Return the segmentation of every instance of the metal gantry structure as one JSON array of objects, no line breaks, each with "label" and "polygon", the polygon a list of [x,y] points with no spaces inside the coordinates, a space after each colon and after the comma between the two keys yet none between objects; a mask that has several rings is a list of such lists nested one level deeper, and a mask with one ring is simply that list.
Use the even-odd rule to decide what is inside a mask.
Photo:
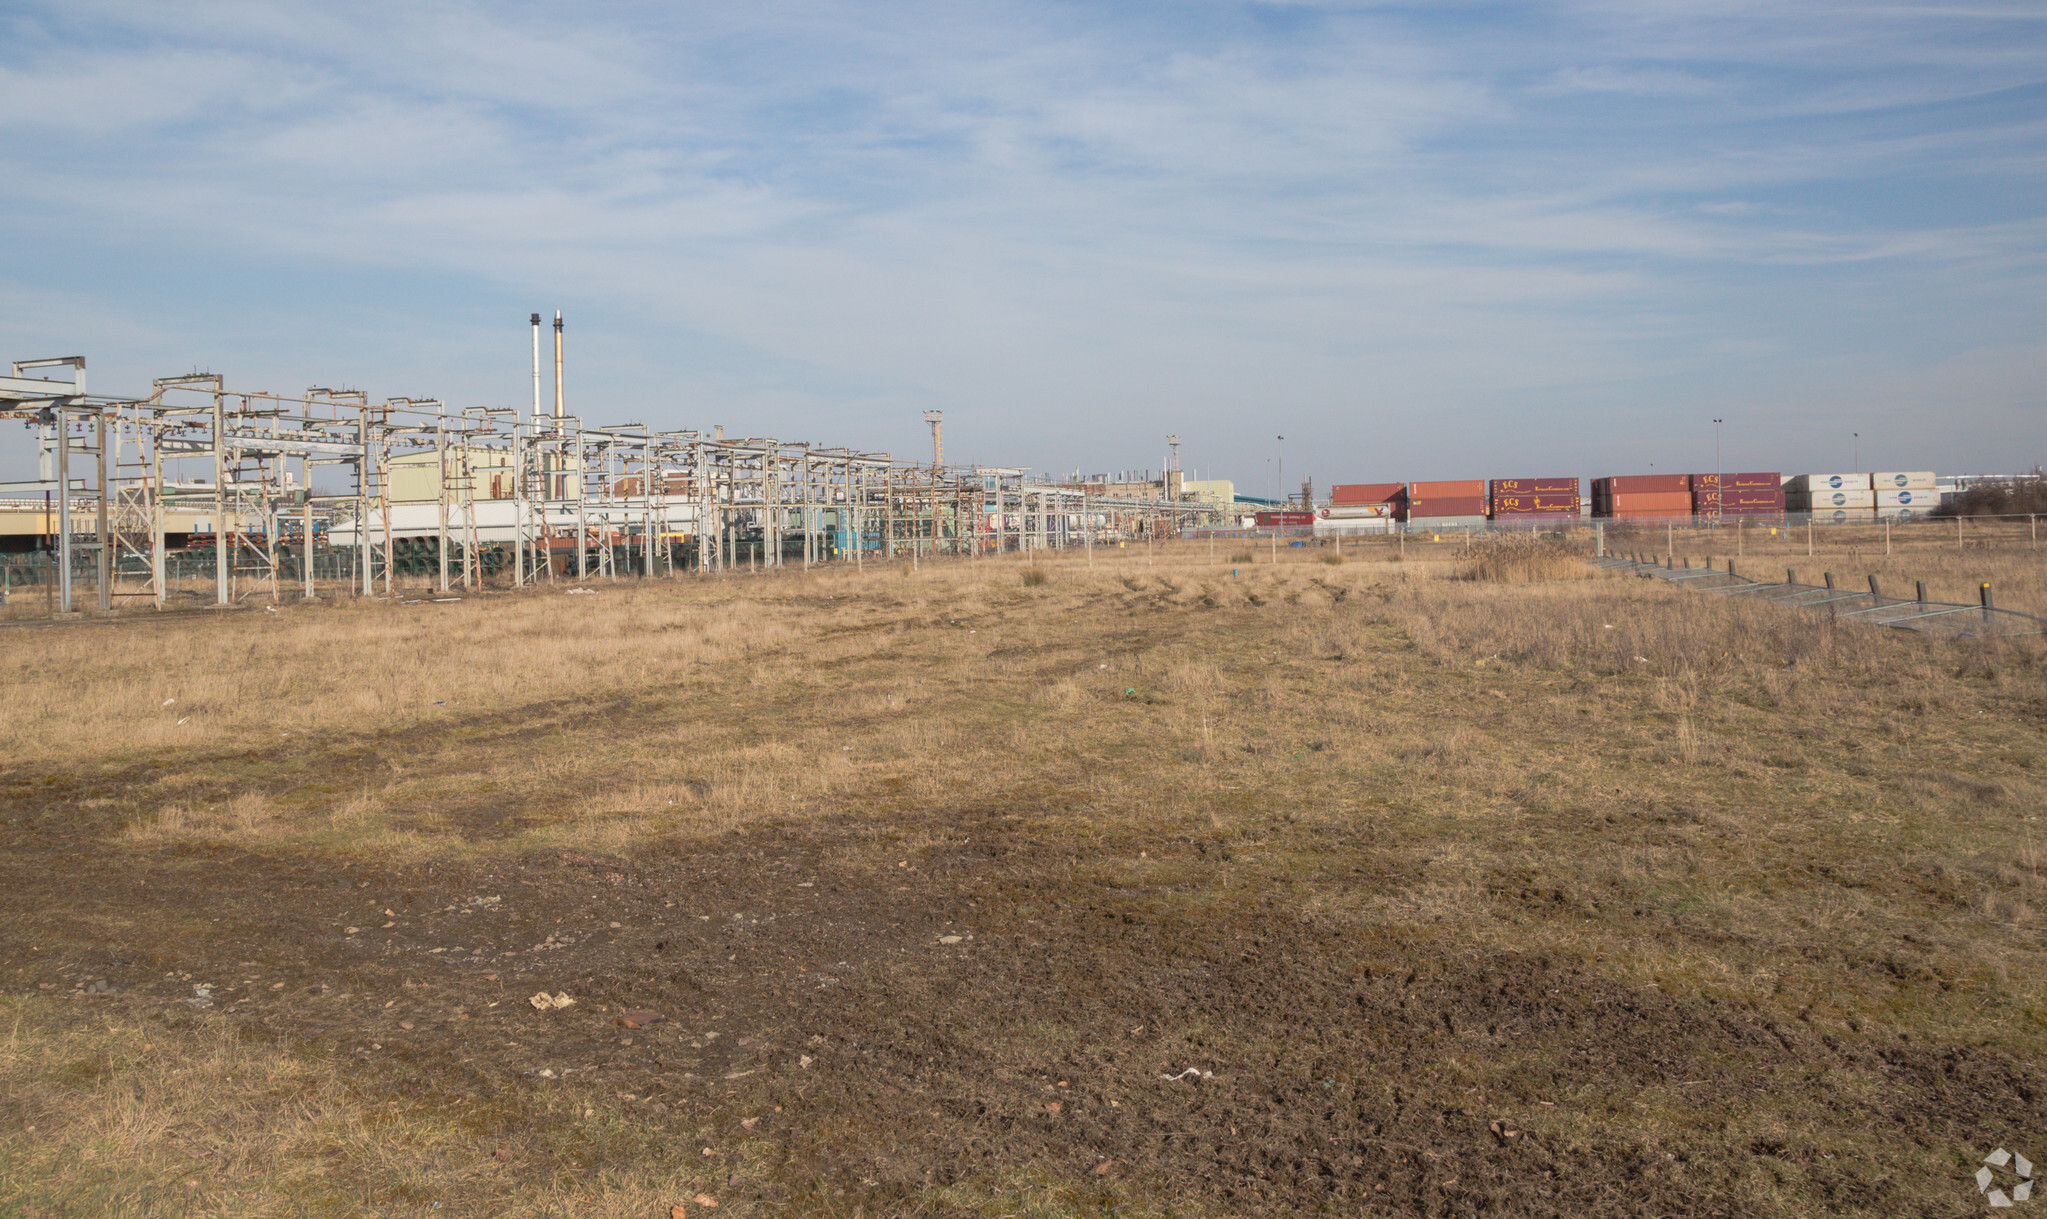
[{"label": "metal gantry structure", "polygon": [[[75,612],[74,583],[89,578],[99,610],[199,601],[217,606],[333,591],[384,597],[424,583],[444,593],[492,582],[513,584],[772,569],[794,564],[932,559],[1106,544],[1171,535],[1217,511],[1195,501],[1090,494],[1086,486],[1034,477],[1023,467],[946,466],[936,439],[932,462],[901,461],[886,453],[695,430],[658,431],[637,423],[592,426],[577,416],[491,408],[451,409],[438,399],[403,397],[374,402],[363,391],[313,387],[293,396],[231,389],[221,374],[197,373],[156,379],[144,398],[89,395],[83,358],[19,361],[0,383],[0,418],[24,420],[38,437],[38,478],[0,485],[0,511],[40,510],[56,571],[58,613]],[[68,366],[71,382],[27,375]]]}]

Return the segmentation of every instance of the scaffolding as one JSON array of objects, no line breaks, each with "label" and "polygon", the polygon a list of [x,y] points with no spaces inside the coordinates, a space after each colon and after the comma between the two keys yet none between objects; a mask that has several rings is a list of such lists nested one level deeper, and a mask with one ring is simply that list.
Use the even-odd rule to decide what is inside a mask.
[{"label": "scaffolding", "polygon": [[[32,423],[40,447],[37,479],[0,484],[0,510],[40,510],[38,532],[53,553],[57,614],[75,614],[75,583],[90,581],[98,611],[199,601],[217,607],[345,590],[364,597],[398,596],[401,581],[427,580],[441,594],[503,580],[516,588],[557,581],[616,580],[882,560],[911,562],[1102,545],[1168,536],[1214,515],[1213,505],[1182,499],[1107,496],[1033,476],[1023,467],[946,466],[934,424],[932,461],[899,460],[885,452],[622,423],[595,427],[576,415],[475,407],[454,412],[440,399],[401,396],[373,403],[364,391],[313,387],[294,395],[231,389],[221,374],[195,373],[157,379],[146,398],[89,395],[83,357],[16,362],[0,384],[0,416]],[[27,375],[34,370],[67,367],[71,382]]]}]

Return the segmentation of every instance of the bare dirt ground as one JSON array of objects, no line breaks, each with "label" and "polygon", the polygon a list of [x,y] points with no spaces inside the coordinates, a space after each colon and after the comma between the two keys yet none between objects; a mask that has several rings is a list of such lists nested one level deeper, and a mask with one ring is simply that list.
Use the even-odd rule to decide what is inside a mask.
[{"label": "bare dirt ground", "polygon": [[1517,587],[1458,581],[1450,552],[1236,564],[1189,546],[1162,559],[1055,563],[1039,587],[1006,562],[485,597],[454,606],[322,605],[247,620],[8,635],[0,661],[35,714],[0,771],[1,1206],[21,1214],[901,1214],[1966,1215],[1985,1205],[1967,1175],[1993,1146],[2047,1150],[2042,932],[2034,848],[2047,699],[2035,644],[1941,644],[1612,577]]}]

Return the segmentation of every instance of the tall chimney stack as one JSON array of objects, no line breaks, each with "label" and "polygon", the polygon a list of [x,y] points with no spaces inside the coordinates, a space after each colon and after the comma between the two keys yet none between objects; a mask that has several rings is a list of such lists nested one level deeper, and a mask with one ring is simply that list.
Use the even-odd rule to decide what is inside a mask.
[{"label": "tall chimney stack", "polygon": [[542,413],[541,319],[541,315],[537,312],[531,314],[532,342],[532,420],[537,423]]},{"label": "tall chimney stack", "polygon": [[556,310],[554,320],[555,391],[554,414],[558,430],[565,413],[563,379],[563,323],[561,311]]}]

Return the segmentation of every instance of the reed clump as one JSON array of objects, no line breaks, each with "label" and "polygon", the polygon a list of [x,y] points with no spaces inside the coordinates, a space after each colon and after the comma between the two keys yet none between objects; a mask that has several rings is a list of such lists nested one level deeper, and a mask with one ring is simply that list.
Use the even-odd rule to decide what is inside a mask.
[{"label": "reed clump", "polygon": [[1493,583],[1524,584],[1588,578],[1592,573],[1582,549],[1560,539],[1537,537],[1503,536],[1483,539],[1470,547],[1456,574],[1458,579]]}]

